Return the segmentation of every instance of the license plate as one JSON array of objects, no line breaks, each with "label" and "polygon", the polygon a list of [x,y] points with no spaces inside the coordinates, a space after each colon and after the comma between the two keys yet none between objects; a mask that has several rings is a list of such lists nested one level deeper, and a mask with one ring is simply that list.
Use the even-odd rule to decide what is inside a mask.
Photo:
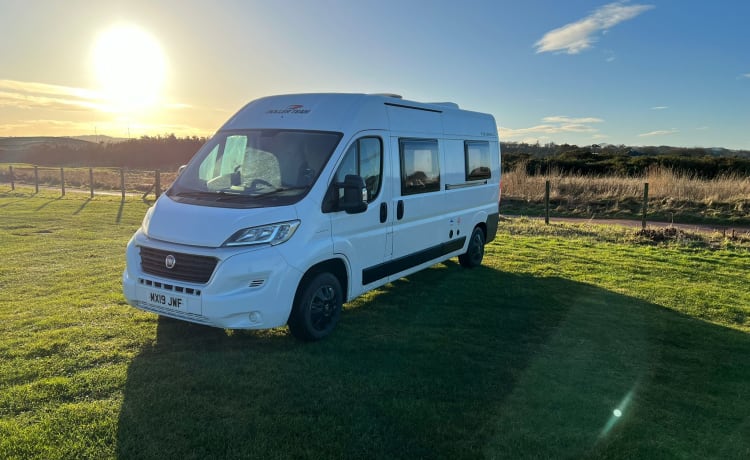
[{"label": "license plate", "polygon": [[148,303],[155,306],[172,308],[178,310],[183,310],[187,309],[187,300],[185,297],[169,293],[159,292],[161,291],[146,290],[144,300]]}]

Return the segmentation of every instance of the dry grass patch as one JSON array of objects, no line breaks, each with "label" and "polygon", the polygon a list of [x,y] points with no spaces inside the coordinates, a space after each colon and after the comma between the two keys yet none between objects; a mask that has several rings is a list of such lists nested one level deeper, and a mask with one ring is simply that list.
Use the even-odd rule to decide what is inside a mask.
[{"label": "dry grass patch", "polygon": [[[93,175],[94,190],[121,190],[121,173],[119,168],[106,168],[102,167],[92,168],[92,172],[87,168],[64,167],[64,174],[65,186],[71,188],[90,189]],[[131,192],[144,192],[150,190],[155,184],[155,171],[125,169],[125,190]],[[38,167],[36,173],[39,185],[50,187],[60,187],[61,181],[61,167]],[[36,182],[34,167],[33,165],[15,164],[12,169],[16,184],[32,185]],[[161,188],[165,189],[173,182],[177,175],[176,171],[160,172],[160,178]],[[3,168],[2,182],[10,182],[8,170]]]},{"label": "dry grass patch", "polygon": [[725,175],[709,180],[701,179],[695,176],[660,167],[652,168],[643,176],[586,176],[578,174],[564,174],[556,170],[547,176],[528,174],[522,164],[514,170],[505,173],[502,179],[503,201],[507,201],[511,210],[522,210],[525,204],[531,210],[528,215],[538,214],[538,206],[544,202],[546,180],[550,180],[550,200],[553,211],[560,215],[578,215],[590,217],[634,217],[641,214],[645,182],[649,183],[649,213],[652,218],[678,222],[722,222],[738,224],[750,223],[750,178],[737,175]]}]

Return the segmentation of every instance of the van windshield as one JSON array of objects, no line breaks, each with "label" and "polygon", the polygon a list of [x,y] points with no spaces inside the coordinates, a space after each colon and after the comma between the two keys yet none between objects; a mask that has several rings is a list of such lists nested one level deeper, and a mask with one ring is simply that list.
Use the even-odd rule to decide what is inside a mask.
[{"label": "van windshield", "polygon": [[225,132],[219,132],[203,146],[168,190],[167,195],[177,201],[214,206],[235,207],[250,207],[293,204],[301,199],[309,191],[341,139],[342,133],[316,131],[260,129]]}]

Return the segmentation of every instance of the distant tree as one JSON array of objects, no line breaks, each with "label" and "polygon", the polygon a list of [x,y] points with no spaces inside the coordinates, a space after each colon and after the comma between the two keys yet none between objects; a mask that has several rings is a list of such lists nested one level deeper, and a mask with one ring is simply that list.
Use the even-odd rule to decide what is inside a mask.
[{"label": "distant tree", "polygon": [[0,150],[0,161],[22,162],[44,166],[93,167],[122,167],[134,169],[155,169],[172,170],[187,162],[207,139],[198,137],[177,138],[173,133],[163,136],[148,136],[117,143],[90,143],[72,145],[64,142],[49,141],[31,146],[24,150],[16,152],[12,159]]}]

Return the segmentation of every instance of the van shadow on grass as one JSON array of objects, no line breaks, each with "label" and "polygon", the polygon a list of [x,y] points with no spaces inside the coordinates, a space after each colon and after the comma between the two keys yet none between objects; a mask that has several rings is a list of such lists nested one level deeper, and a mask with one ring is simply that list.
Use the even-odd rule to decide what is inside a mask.
[{"label": "van shadow on grass", "polygon": [[155,345],[143,350],[129,368],[118,428],[118,455],[123,458],[455,458],[695,457],[746,458],[750,448],[749,335],[699,321],[633,298],[561,278],[542,278],[505,273],[484,267],[465,271],[452,261],[391,284],[348,305],[335,334],[320,343],[305,344],[292,339],[284,330],[234,333],[160,318]]}]

